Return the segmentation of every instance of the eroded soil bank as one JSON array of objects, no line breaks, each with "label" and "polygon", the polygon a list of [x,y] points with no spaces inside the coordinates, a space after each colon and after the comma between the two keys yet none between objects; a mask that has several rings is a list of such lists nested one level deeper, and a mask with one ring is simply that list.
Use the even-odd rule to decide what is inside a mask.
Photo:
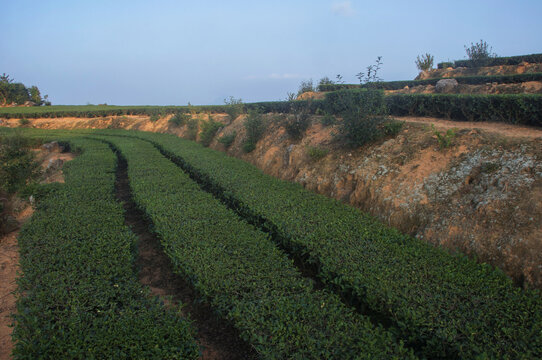
[{"label": "eroded soil bank", "polygon": [[[429,242],[476,256],[481,261],[500,267],[520,285],[542,288],[542,130],[505,124],[455,122],[428,118],[402,118],[405,124],[397,136],[386,138],[357,149],[345,149],[338,144],[333,135],[337,128],[320,124],[321,117],[313,116],[312,123],[301,140],[292,140],[283,126],[284,119],[278,114],[266,114],[267,130],[252,153],[246,154],[241,150],[244,137],[243,115],[231,122],[226,114],[217,114],[212,117],[226,125],[220,130],[210,146],[252,163],[270,175],[299,183],[311,190],[343,201],[370,213],[384,222]],[[168,116],[151,123],[146,116],[124,116],[90,119],[74,118],[30,120],[30,126],[50,129],[103,128],[119,128],[168,133],[186,137],[188,133],[186,126],[179,127],[168,123]],[[448,129],[457,129],[449,147],[441,147],[431,125],[443,134]],[[238,132],[235,140],[228,150],[215,139],[234,131]],[[18,126],[18,119],[4,120],[6,126]],[[319,158],[310,155],[312,149],[322,150]],[[208,115],[200,114],[200,120],[208,120]]]}]

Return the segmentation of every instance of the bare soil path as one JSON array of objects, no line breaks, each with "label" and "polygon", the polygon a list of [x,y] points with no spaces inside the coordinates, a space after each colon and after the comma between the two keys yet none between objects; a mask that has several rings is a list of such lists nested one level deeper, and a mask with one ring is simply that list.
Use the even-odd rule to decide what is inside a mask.
[{"label": "bare soil path", "polygon": [[[17,243],[18,229],[0,238],[0,360],[6,360],[11,358],[11,354],[13,347],[13,343],[11,339],[12,328],[9,326],[13,321],[11,317],[16,312],[16,298],[14,292],[17,288],[16,279],[19,268],[19,249]],[[28,220],[33,212],[32,206],[27,206],[16,218],[21,225]]]},{"label": "bare soil path", "polygon": [[152,294],[163,299],[165,303],[171,306],[183,305],[182,313],[190,317],[197,331],[196,338],[202,352],[202,360],[223,360],[256,359],[257,355],[250,345],[240,339],[239,333],[231,324],[223,320],[216,315],[208,304],[199,302],[192,286],[180,276],[173,273],[173,267],[158,238],[149,231],[149,224],[144,215],[137,207],[132,198],[127,171],[127,165],[125,160],[119,157],[117,172],[116,193],[117,199],[122,202],[125,210],[125,223],[139,237],[137,265],[139,269],[138,277],[141,283],[149,288]]},{"label": "bare soil path", "polygon": [[395,119],[412,123],[421,123],[430,125],[433,124],[438,128],[451,129],[449,128],[466,129],[479,129],[509,137],[538,138],[542,138],[542,128],[538,128],[521,125],[517,125],[491,122],[478,122],[456,121],[427,117],[394,117]]}]

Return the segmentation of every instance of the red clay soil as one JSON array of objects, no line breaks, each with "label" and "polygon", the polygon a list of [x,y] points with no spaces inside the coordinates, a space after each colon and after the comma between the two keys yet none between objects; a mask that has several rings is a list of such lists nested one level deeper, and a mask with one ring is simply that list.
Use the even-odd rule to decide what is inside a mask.
[{"label": "red clay soil", "polygon": [[[17,289],[16,281],[17,273],[19,269],[19,254],[17,242],[17,238],[19,230],[10,233],[0,238],[0,360],[10,359],[13,343],[11,339],[12,328],[10,326],[12,322],[11,316],[16,312],[16,298],[13,292]],[[32,207],[27,206],[16,218],[20,224],[24,223],[32,215],[33,211]]]}]

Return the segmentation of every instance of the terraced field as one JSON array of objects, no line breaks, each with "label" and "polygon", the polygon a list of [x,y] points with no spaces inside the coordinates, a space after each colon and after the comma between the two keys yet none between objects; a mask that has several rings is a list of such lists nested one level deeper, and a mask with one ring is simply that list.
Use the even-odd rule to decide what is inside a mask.
[{"label": "terraced field", "polygon": [[175,272],[192,285],[198,298],[237,330],[241,338],[263,359],[396,359],[415,358],[438,359],[533,359],[542,357],[542,302],[539,293],[517,289],[503,273],[490,267],[431,246],[385,226],[360,211],[336,201],[308,192],[298,185],[271,178],[249,164],[194,143],[167,135],[113,130],[64,133],[27,130],[29,136],[63,140],[82,153],[65,171],[67,184],[40,188],[35,216],[23,230],[20,240],[23,273],[15,333],[17,358],[188,358],[197,358],[197,333],[187,319],[149,294],[137,281],[135,265],[135,236],[124,224],[123,206],[114,199],[115,170],[121,160],[125,162],[133,200],[147,219],[149,228],[158,236]]}]

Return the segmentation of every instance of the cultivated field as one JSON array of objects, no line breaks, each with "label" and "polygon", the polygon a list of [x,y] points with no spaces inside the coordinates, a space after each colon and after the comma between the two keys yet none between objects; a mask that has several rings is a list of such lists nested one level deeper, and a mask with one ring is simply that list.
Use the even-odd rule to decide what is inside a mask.
[{"label": "cultivated field", "polygon": [[502,272],[459,255],[454,255],[388,228],[352,207],[310,192],[300,186],[264,175],[252,165],[192,142],[168,135],[116,130],[47,131],[28,129],[23,134],[45,141],[58,140],[80,155],[64,167],[66,182],[43,187],[36,196],[36,212],[19,236],[22,273],[19,291],[17,322],[14,333],[16,357],[24,358],[43,353],[50,357],[198,358],[198,334],[188,315],[158,300],[137,281],[137,249],[136,230],[125,225],[125,211],[114,195],[119,191],[119,166],[124,166],[131,199],[144,216],[146,226],[158,237],[175,273],[187,281],[197,298],[234,328],[253,356],[272,359],[425,358],[540,358],[542,354],[542,301],[537,293],[518,289]]}]

